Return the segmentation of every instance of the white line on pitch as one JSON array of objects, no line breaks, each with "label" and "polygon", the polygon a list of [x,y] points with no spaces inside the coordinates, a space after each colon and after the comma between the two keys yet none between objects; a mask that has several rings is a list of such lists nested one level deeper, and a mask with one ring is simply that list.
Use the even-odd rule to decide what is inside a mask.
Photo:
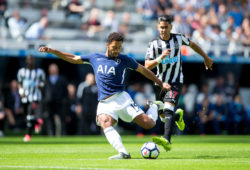
[{"label": "white line on pitch", "polygon": [[7,165],[0,165],[0,168],[23,168],[30,169],[28,168],[35,169],[33,168],[46,169],[71,169],[75,170],[73,169],[88,170],[105,170],[109,169],[122,170],[131,170],[129,169],[124,169],[108,168],[96,168],[90,167],[92,168],[88,167],[90,168],[73,167],[69,167],[55,166],[23,166]]}]

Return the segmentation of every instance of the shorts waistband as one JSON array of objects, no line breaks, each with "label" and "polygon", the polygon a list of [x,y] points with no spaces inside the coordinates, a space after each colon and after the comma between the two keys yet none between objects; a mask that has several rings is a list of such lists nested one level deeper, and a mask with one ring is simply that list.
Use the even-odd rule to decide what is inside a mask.
[{"label": "shorts waistband", "polygon": [[117,96],[123,92],[119,92],[117,93],[116,93],[112,95],[106,97],[99,102],[107,102],[113,99]]}]

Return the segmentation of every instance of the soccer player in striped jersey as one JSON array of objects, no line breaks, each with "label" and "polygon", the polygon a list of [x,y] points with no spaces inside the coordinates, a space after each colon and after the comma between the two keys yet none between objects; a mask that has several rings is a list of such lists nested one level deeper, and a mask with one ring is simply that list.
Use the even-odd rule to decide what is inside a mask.
[{"label": "soccer player in striped jersey", "polygon": [[24,110],[24,113],[27,114],[27,132],[23,140],[26,142],[30,141],[33,129],[34,127],[37,134],[40,130],[42,123],[43,125],[43,120],[40,118],[36,118],[36,114],[39,110],[39,104],[42,99],[42,94],[41,89],[44,87],[45,83],[45,75],[44,71],[40,68],[35,68],[34,62],[34,58],[31,54],[26,57],[26,67],[19,69],[17,74],[19,93],[21,98],[21,102],[23,106]]},{"label": "soccer player in striped jersey", "polygon": [[160,100],[164,102],[164,106],[163,113],[160,113],[160,117],[163,122],[165,122],[164,131],[164,137],[153,137],[153,141],[158,144],[162,145],[167,152],[171,149],[171,137],[174,126],[174,122],[181,131],[185,129],[185,124],[183,120],[183,109],[178,109],[174,113],[180,95],[183,83],[182,61],[181,58],[181,46],[184,45],[189,46],[197,53],[202,56],[204,60],[205,68],[212,70],[213,61],[198,45],[181,34],[176,34],[170,33],[172,26],[173,17],[169,15],[165,15],[158,18],[158,26],[159,37],[151,41],[147,50],[145,58],[145,67],[151,69],[157,67],[157,71],[156,76],[162,81],[171,85],[171,91],[162,91],[156,83],[155,86],[156,100]]},{"label": "soccer player in striped jersey", "polygon": [[134,122],[145,129],[149,129],[153,127],[158,117],[158,110],[163,109],[163,103],[153,104],[151,105],[146,114],[134,102],[129,95],[129,94],[124,91],[125,86],[124,82],[126,73],[126,69],[136,70],[149,79],[155,82],[163,90],[169,90],[170,86],[166,83],[162,83],[151,71],[138,63],[132,58],[124,54],[120,54],[124,37],[120,34],[115,32],[108,36],[106,53],[93,53],[86,55],[78,56],[46,47],[41,47],[39,51],[53,54],[66,61],[76,64],[83,64],[87,62],[91,64],[93,68],[98,89],[98,102],[99,100],[97,111],[97,124],[101,126],[108,141],[120,154],[111,157],[108,159],[131,159],[130,154],[126,150],[123,144],[120,136],[113,126],[116,125],[119,118],[127,122]]}]

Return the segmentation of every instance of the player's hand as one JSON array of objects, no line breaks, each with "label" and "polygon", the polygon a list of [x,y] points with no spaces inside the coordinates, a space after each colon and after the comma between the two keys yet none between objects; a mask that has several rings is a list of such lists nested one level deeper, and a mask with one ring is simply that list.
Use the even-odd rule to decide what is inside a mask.
[{"label": "player's hand", "polygon": [[164,59],[165,57],[170,55],[171,53],[171,49],[166,49],[166,50],[162,52],[161,59]]},{"label": "player's hand", "polygon": [[167,91],[171,90],[171,85],[170,85],[167,83],[163,83],[163,85],[162,89]]},{"label": "player's hand", "polygon": [[39,52],[43,52],[50,53],[52,52],[52,49],[48,47],[44,46],[45,47],[40,47],[39,50]]},{"label": "player's hand", "polygon": [[204,58],[204,62],[206,70],[210,69],[211,71],[212,69],[213,61],[214,60],[209,57],[205,57],[207,58]]}]

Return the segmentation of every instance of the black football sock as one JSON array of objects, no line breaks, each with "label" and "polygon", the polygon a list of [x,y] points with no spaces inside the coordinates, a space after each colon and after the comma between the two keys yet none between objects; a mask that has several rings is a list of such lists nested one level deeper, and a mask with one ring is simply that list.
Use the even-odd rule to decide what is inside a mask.
[{"label": "black football sock", "polygon": [[164,138],[168,140],[171,144],[171,137],[174,126],[174,121],[175,123],[174,116],[174,112],[168,109],[164,109],[165,118],[164,133]]},{"label": "black football sock", "polygon": [[174,113],[174,117],[175,121],[179,121],[180,117],[180,114],[176,113]]},{"label": "black football sock", "polygon": [[37,120],[36,120],[34,115],[27,115],[27,134],[31,135],[35,124],[37,123]]}]

